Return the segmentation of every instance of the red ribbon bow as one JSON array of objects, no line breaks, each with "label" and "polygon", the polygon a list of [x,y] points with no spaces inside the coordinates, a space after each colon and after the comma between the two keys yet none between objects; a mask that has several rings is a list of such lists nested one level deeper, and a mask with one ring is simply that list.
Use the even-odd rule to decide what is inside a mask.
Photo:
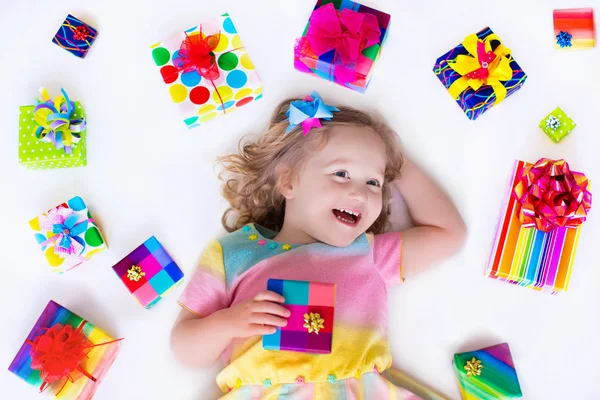
[{"label": "red ribbon bow", "polygon": [[373,15],[368,13],[360,13],[346,8],[340,12],[336,10],[334,4],[330,3],[313,11],[306,37],[314,53],[319,56],[335,49],[335,56],[332,64],[337,64],[334,71],[334,77],[337,82],[348,83],[356,80],[356,66],[365,48],[380,43],[381,32],[377,18]]},{"label": "red ribbon bow", "polygon": [[190,36],[186,34],[186,38],[182,43],[179,51],[177,57],[173,60],[173,64],[181,71],[185,72],[196,71],[203,77],[212,81],[219,78],[220,74],[214,51],[218,45],[220,38],[220,34],[204,36],[201,30],[199,34]]},{"label": "red ribbon bow", "polygon": [[588,190],[589,182],[583,173],[571,171],[567,162],[563,160],[556,161],[542,158],[533,165],[528,166],[523,169],[521,178],[515,189],[513,194],[518,201],[518,214],[523,227],[534,227],[545,232],[549,232],[558,227],[576,228],[586,220],[586,216],[591,208],[592,195]]},{"label": "red ribbon bow", "polygon": [[[76,330],[70,325],[55,324],[50,328],[42,328],[46,331],[35,338],[33,342],[27,341],[32,347],[30,353],[32,360],[30,368],[41,371],[40,376],[43,381],[39,391],[43,391],[56,381],[66,379],[63,386],[56,395],[63,389],[67,382],[73,382],[83,375],[95,382],[97,380],[81,367],[82,362],[94,347],[105,345],[123,340],[119,339],[95,345],[81,332],[86,323],[84,319]],[[76,371],[78,374],[73,375]]]}]

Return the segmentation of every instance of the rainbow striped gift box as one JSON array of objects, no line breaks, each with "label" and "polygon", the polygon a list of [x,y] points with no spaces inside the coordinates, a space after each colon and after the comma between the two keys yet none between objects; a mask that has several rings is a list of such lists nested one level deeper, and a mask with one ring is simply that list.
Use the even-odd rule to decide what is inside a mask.
[{"label": "rainbow striped gift box", "polygon": [[[9,367],[10,371],[29,384],[57,399],[80,400],[91,399],[96,391],[99,385],[115,360],[120,350],[120,342],[89,322],[55,302],[50,301],[37,321]],[[91,344],[91,350],[83,358],[77,368],[67,375],[70,377],[54,381],[47,388],[41,372],[32,365],[32,344],[41,336],[57,325],[70,326],[75,330],[79,329]]]},{"label": "rainbow striped gift box", "polygon": [[487,276],[514,284],[554,294],[567,291],[574,261],[577,245],[581,230],[581,225],[576,228],[559,227],[547,233],[535,228],[524,228],[518,218],[517,209],[518,202],[512,194],[520,179],[523,168],[533,164],[522,161],[516,161],[510,185],[501,213],[493,248],[485,274]]},{"label": "rainbow striped gift box", "polygon": [[553,14],[555,43],[554,47],[559,50],[588,49],[595,47],[595,34],[594,13],[592,8],[579,8],[575,9],[562,9],[554,10]]}]

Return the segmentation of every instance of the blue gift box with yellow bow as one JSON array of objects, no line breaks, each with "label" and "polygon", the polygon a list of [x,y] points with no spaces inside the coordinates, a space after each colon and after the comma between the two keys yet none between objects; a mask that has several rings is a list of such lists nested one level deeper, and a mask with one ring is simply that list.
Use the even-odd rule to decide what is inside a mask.
[{"label": "blue gift box with yellow bow", "polygon": [[498,104],[521,88],[527,79],[526,74],[512,56],[511,50],[505,46],[497,35],[488,27],[478,33],[468,36],[461,44],[437,59],[433,71],[470,120],[475,120],[490,108]]}]

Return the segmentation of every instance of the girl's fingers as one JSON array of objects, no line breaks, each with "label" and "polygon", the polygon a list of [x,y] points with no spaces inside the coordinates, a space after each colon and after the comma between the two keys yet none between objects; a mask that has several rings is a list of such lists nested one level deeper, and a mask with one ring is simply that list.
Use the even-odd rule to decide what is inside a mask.
[{"label": "girl's fingers", "polygon": [[263,313],[253,313],[250,318],[250,324],[259,324],[268,325],[276,327],[283,327],[287,325],[287,320],[284,318],[276,316],[271,314]]},{"label": "girl's fingers", "polygon": [[285,301],[284,297],[279,294],[276,293],[271,291],[265,291],[258,293],[254,298],[255,301],[267,301],[279,303],[283,303]]}]

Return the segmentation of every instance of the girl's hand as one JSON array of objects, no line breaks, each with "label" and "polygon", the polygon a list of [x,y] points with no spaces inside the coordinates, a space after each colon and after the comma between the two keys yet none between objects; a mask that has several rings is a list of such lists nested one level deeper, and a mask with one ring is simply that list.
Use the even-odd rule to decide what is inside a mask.
[{"label": "girl's hand", "polygon": [[290,315],[290,311],[284,307],[275,303],[282,303],[285,301],[284,297],[276,293],[269,291],[264,291],[257,294],[253,299],[249,299],[227,309],[221,311],[224,326],[233,338],[243,338],[258,335],[272,334],[276,332],[276,327],[283,327],[287,325],[287,319]]}]

